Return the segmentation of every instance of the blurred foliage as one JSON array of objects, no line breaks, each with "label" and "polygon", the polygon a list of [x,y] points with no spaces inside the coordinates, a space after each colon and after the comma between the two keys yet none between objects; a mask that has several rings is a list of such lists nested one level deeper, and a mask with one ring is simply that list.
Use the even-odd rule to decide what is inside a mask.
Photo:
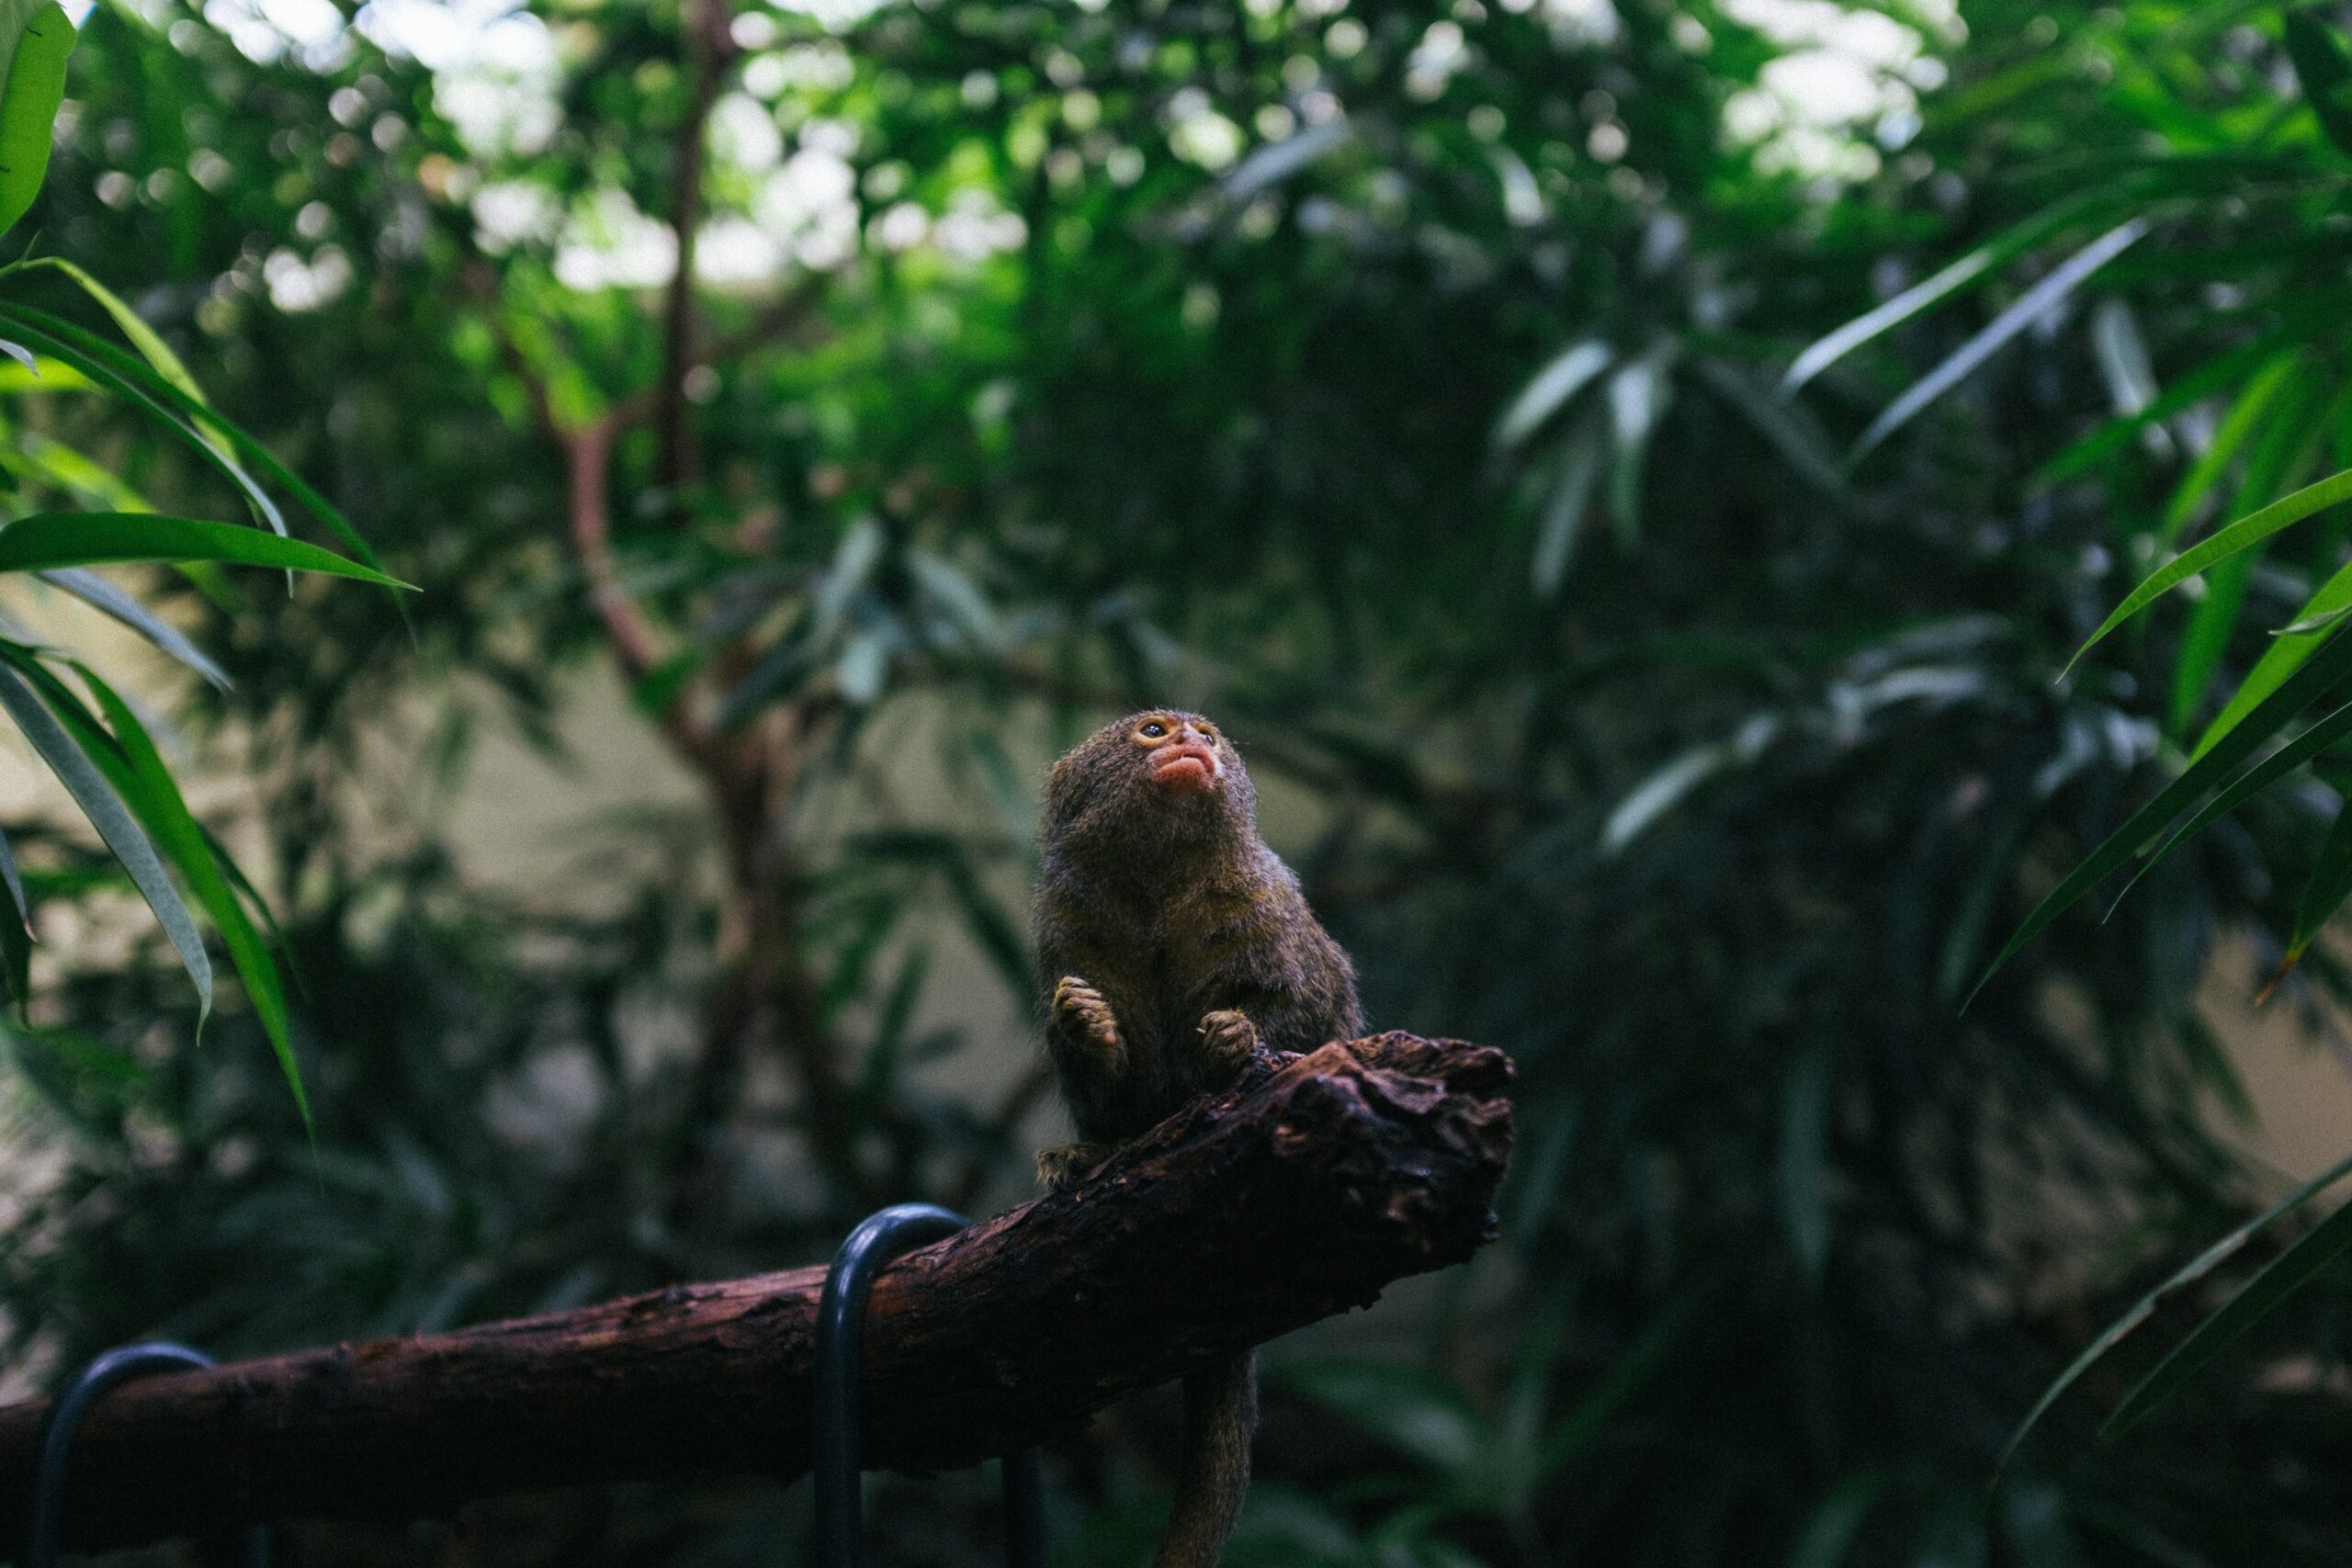
[{"label": "blurred foliage", "polygon": [[[2250,796],[2101,918],[2074,905],[1960,1004],[2036,903],[2113,830],[2346,557],[2341,520],[2324,513],[2179,616],[2149,615],[2060,671],[2166,548],[2343,465],[2341,166],[2301,40],[2273,8],[2133,3],[2096,12],[1774,1],[1105,6],[368,5],[122,0],[88,19],[40,225],[106,272],[242,421],[356,521],[418,598],[260,596],[235,615],[163,579],[158,598],[236,681],[186,709],[212,756],[260,781],[253,831],[284,920],[319,1156],[255,1050],[175,1051],[187,1007],[153,954],[76,953],[38,1001],[43,1044],[20,1042],[12,1138],[28,1171],[0,1258],[12,1348],[56,1362],[159,1328],[227,1353],[449,1324],[818,1256],[878,1201],[1012,1201],[1040,1120],[1028,1041],[1019,908],[1038,768],[1118,705],[1178,698],[1217,714],[1284,815],[1283,848],[1362,968],[1376,1021],[1504,1045],[1521,1065],[1521,1140],[1496,1248],[1391,1308],[1380,1337],[1278,1347],[1242,1562],[2335,1562],[2352,1546],[2340,1260],[2122,1443],[2089,1440],[2123,1390],[2096,1369],[1984,1492],[2007,1434],[2095,1329],[2269,1195],[2234,1148],[2245,1093],[2196,997],[2217,952],[2278,956],[2340,799],[2328,767]],[[486,726],[557,750],[567,670],[606,658],[698,791],[691,807],[587,827],[567,874],[521,895],[469,879],[446,805]],[[790,1511],[740,1489],[673,1487],[305,1544],[321,1561],[735,1562],[792,1550]],[[1147,1405],[1056,1451],[1057,1529],[1071,1562],[1140,1561],[1164,1493],[1169,1437]],[[882,1561],[986,1561],[986,1491],[934,1482],[874,1520]],[[2282,995],[2314,1016],[2348,977],[2321,941]],[[2227,1267],[2163,1298],[2160,1324],[2191,1317]]]},{"label": "blurred foliage", "polygon": [[[169,562],[226,605],[235,592],[216,568],[224,561],[274,567],[321,572],[400,586],[369,565],[367,547],[348,524],[241,430],[218,417],[171,348],[112,291],[68,257],[28,254],[0,268],[0,350],[8,359],[6,389],[24,402],[0,427],[0,491],[9,498],[0,574],[27,574],[109,616],[206,680],[224,685],[228,677],[184,633],[92,567],[124,562]],[[198,1028],[212,1001],[212,966],[190,902],[221,937],[307,1122],[308,1112],[289,1037],[282,978],[260,931],[243,873],[192,816],[144,721],[103,678],[62,648],[45,646],[12,618],[0,639],[0,709],[79,809],[163,929],[198,996]],[[24,219],[43,184],[77,30],[59,5],[21,0],[0,8],[0,232]],[[155,512],[129,476],[156,457],[156,447],[192,455],[251,512],[254,528]],[[0,986],[24,1016],[32,994],[33,891],[51,880],[43,865],[28,876],[0,835]],[[96,393],[111,412],[135,413],[134,447],[96,459],[73,446],[71,420],[47,406],[56,393]],[[248,466],[303,502],[362,558],[358,562],[291,538],[283,511]],[[39,307],[44,279],[64,283],[101,311],[130,349]]]}]

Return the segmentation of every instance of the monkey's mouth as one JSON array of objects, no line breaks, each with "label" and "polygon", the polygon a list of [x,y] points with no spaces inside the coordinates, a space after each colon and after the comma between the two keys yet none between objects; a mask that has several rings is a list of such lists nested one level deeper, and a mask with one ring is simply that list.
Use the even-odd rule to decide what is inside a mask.
[{"label": "monkey's mouth", "polygon": [[1207,747],[1179,744],[1159,749],[1151,758],[1150,771],[1153,781],[1162,786],[1180,793],[1206,793],[1215,788],[1218,770],[1216,756]]}]

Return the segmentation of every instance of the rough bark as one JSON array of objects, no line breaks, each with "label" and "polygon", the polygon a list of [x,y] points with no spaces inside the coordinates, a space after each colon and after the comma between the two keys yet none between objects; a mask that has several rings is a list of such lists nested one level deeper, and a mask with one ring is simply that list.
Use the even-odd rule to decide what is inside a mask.
[{"label": "rough bark", "polygon": [[[1324,1316],[1372,1302],[1389,1280],[1464,1260],[1492,1231],[1491,1205],[1511,1140],[1508,1059],[1489,1049],[1392,1032],[1254,1066],[1242,1086],[1171,1117],[1071,1192],[1049,1194],[904,1258],[878,1279],[867,1321],[862,1434],[869,1466],[924,1470],[960,1466],[1068,1427],[1114,1399]],[[126,1385],[93,1412],[74,1450],[67,1496],[66,1540],[83,1547],[133,1543],[254,1518],[312,1516],[415,1517],[499,1492],[693,1472],[752,1472],[790,1479],[808,1464],[811,1336],[822,1269],[808,1269],[720,1283],[683,1286],[562,1314],[231,1364]],[[0,1408],[0,1540],[14,1539],[42,1404]]]}]

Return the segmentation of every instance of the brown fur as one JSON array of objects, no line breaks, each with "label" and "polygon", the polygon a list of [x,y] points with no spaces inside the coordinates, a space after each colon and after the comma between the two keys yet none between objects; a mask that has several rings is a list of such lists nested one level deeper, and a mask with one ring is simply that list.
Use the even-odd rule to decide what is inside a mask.
[{"label": "brown fur", "polygon": [[[1363,1032],[1351,964],[1309,910],[1294,874],[1260,839],[1250,779],[1228,739],[1204,717],[1176,710],[1151,710],[1106,725],[1056,764],[1047,785],[1035,929],[1052,1061],[1081,1142],[1040,1156],[1039,1172],[1057,1188],[1073,1185],[1114,1150],[1198,1096],[1229,1087],[1257,1044],[1295,1053]],[[1212,1568],[1232,1528],[1247,1487],[1256,1403],[1255,1353],[1245,1352],[1186,1380],[1185,1452],[1173,1514],[1154,1568]],[[1162,747],[1198,748],[1215,756],[1215,779],[1207,787],[1174,788],[1153,775],[1153,754]],[[1146,723],[1167,730],[1164,738],[1139,737]]]}]

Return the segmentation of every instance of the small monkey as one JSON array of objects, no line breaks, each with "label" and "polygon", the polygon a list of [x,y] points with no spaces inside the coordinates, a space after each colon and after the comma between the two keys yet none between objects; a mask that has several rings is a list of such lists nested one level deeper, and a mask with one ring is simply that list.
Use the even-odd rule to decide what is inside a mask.
[{"label": "small monkey", "polygon": [[[1039,1176],[1057,1189],[1074,1187],[1114,1151],[1196,1097],[1230,1087],[1258,1045],[1295,1054],[1363,1032],[1353,970],[1346,954],[1316,920],[1293,874],[1258,835],[1252,784],[1232,743],[1201,716],[1153,709],[1106,725],[1056,763],[1047,784],[1034,928],[1047,1020],[1047,1047],[1080,1141],[1038,1156]],[[1255,1352],[1247,1351],[1185,1380],[1184,1451],[1172,1515],[1154,1568],[1213,1568],[1247,1491],[1256,1400]]]}]

